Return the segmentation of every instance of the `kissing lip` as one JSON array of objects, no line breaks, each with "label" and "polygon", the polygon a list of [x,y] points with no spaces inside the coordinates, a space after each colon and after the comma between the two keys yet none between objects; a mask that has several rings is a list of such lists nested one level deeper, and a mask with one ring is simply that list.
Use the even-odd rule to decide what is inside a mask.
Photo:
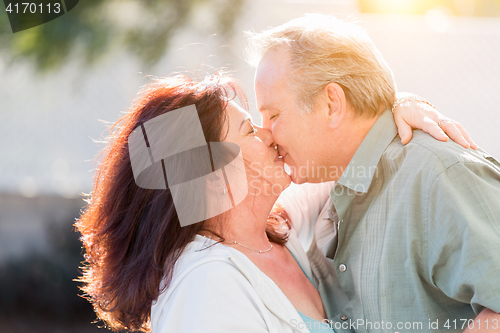
[{"label": "kissing lip", "polygon": [[278,144],[277,149],[278,153],[282,158],[283,160],[287,154]]}]

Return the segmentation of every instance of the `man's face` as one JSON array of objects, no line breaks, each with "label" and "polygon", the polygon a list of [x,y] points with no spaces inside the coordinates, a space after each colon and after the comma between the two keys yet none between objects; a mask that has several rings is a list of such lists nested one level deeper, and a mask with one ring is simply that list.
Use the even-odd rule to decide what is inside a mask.
[{"label": "man's face", "polygon": [[255,79],[255,86],[257,106],[262,118],[262,126],[271,131],[274,141],[278,145],[279,153],[284,158],[284,162],[290,167],[292,181],[296,183],[313,182],[320,182],[321,175],[313,173],[321,162],[320,147],[325,144],[321,139],[321,135],[326,129],[324,115],[320,112],[314,112],[310,114],[302,114],[295,100],[295,96],[290,91],[286,84],[286,76],[290,74],[287,66],[289,54],[285,51],[278,50],[269,52],[263,57],[257,68]]}]

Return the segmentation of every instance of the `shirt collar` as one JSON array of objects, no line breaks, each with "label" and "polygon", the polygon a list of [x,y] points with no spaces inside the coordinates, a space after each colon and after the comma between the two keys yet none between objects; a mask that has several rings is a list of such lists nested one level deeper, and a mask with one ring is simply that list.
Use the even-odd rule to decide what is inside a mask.
[{"label": "shirt collar", "polygon": [[381,114],[366,136],[348,165],[337,182],[339,184],[349,188],[354,191],[359,192],[366,193],[371,183],[378,164],[382,154],[398,133],[393,117],[392,112],[388,109]]}]

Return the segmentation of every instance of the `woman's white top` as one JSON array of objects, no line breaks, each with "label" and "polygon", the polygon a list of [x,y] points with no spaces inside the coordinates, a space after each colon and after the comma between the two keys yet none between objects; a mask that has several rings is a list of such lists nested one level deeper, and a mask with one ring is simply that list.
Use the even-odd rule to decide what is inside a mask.
[{"label": "woman's white top", "polygon": [[[231,247],[219,243],[212,246],[216,242],[196,234],[193,241],[188,244],[176,264],[172,280],[169,286],[153,305],[151,312],[151,323],[152,333],[221,333],[300,332],[305,333],[309,332],[301,317],[292,304],[278,286],[247,257],[241,252]],[[322,191],[327,194],[313,196],[301,194],[301,189],[299,195],[294,195],[293,201],[283,202],[293,224],[299,228],[293,228],[286,246],[295,257],[308,276],[312,275],[307,256],[297,235],[297,230],[303,231],[308,236],[303,238],[308,241],[310,230],[319,215],[328,198],[328,191]],[[332,184],[307,184],[307,185],[327,187],[331,188]],[[296,190],[294,185],[288,193]]]}]

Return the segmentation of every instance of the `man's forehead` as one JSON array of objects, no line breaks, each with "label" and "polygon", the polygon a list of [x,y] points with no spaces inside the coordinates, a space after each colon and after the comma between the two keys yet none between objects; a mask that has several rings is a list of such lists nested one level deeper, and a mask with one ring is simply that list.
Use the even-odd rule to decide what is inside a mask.
[{"label": "man's forehead", "polygon": [[257,66],[255,79],[256,85],[258,81],[259,82],[266,82],[282,78],[286,74],[290,56],[288,51],[281,48],[270,50],[264,54]]},{"label": "man's forehead", "polygon": [[262,58],[258,64],[255,76],[255,91],[257,107],[260,113],[263,113],[274,110],[276,105],[283,103],[282,99],[286,97],[286,86],[285,82],[287,71],[287,64],[289,56],[289,52],[281,48],[268,51]]},{"label": "man's forehead", "polygon": [[273,105],[277,103],[277,96],[272,92],[265,92],[264,94],[259,96],[257,93],[257,108],[260,113],[264,113],[268,111],[273,109]]},{"label": "man's forehead", "polygon": [[263,59],[259,64],[257,68],[255,79],[255,84],[268,84],[282,77],[285,72],[282,68],[281,64],[279,63],[279,59]]}]

